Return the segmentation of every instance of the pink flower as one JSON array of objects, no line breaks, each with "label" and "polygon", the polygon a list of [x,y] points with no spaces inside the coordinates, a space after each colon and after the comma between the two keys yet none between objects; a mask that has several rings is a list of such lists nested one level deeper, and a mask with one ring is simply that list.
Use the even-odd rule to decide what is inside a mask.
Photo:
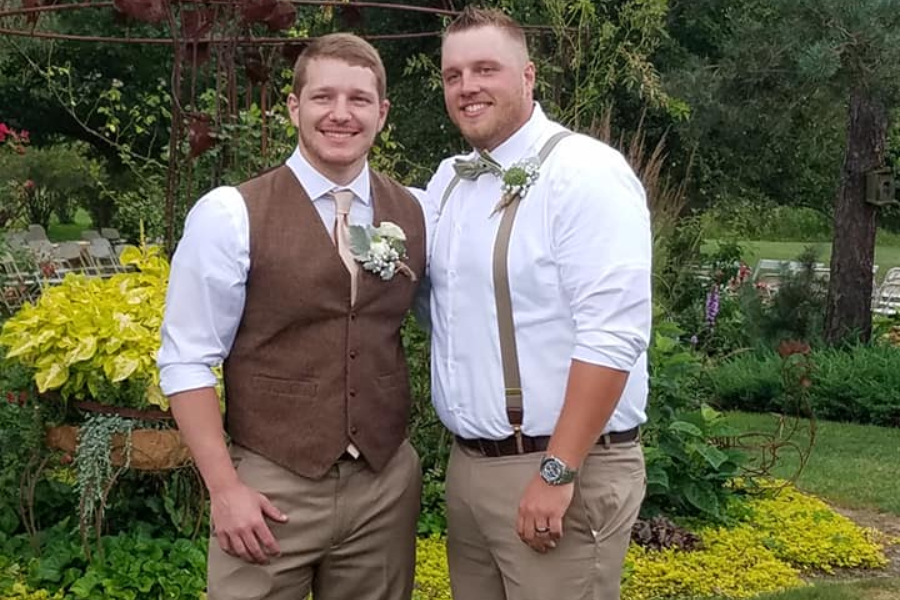
[{"label": "pink flower", "polygon": [[29,191],[35,188],[36,184],[33,180],[29,179],[28,181],[27,179],[23,185],[24,189]]},{"label": "pink flower", "polygon": [[27,143],[30,141],[30,133],[26,130],[21,130],[19,133],[20,142]]},{"label": "pink flower", "polygon": [[0,143],[4,142],[8,134],[11,134],[12,132],[5,123],[0,122]]}]

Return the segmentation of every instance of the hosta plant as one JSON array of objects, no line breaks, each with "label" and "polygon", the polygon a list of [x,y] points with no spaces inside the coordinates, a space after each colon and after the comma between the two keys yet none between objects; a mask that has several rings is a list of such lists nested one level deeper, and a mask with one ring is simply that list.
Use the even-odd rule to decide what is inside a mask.
[{"label": "hosta plant", "polygon": [[160,390],[155,358],[158,349],[169,266],[156,247],[133,248],[125,249],[120,258],[122,264],[134,267],[133,271],[118,274],[106,279],[87,277],[81,274],[70,274],[58,285],[46,289],[36,304],[26,305],[5,323],[0,334],[0,346],[6,347],[6,357],[34,370],[34,380],[40,393],[55,391],[64,399],[93,400],[104,404],[144,408],[152,405],[167,409],[167,402]]}]

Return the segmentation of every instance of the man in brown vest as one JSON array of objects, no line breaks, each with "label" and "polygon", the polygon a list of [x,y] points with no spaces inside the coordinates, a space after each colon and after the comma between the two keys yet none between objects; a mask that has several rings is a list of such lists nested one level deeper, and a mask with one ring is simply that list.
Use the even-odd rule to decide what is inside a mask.
[{"label": "man in brown vest", "polygon": [[[367,153],[386,120],[385,71],[377,51],[359,37],[335,33],[313,41],[297,61],[287,107],[298,132],[298,148],[285,164],[237,187],[219,187],[202,198],[191,211],[172,266],[159,360],[163,390],[210,493],[213,531],[209,553],[209,600],[304,600],[312,590],[317,600],[404,600],[411,597],[421,477],[419,459],[405,436],[411,400],[399,329],[425,267],[424,219],[418,203],[400,184],[367,168]],[[212,367],[223,362],[231,451],[226,446]],[[371,243],[359,246],[361,233]]]}]

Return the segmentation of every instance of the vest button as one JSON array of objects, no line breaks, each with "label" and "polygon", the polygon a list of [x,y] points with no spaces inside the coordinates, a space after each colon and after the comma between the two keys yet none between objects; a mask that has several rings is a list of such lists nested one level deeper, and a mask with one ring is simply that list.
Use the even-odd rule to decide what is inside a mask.
[{"label": "vest button", "polygon": [[351,359],[355,359],[357,356],[357,352],[354,350],[353,350],[349,352],[349,358]]},{"label": "vest button", "polygon": [[358,431],[357,427],[353,426],[351,427],[350,428],[350,433],[352,434],[356,434]]},{"label": "vest button", "polygon": [[356,391],[355,389],[350,389],[349,392],[349,396],[351,397],[355,397],[357,392]]},{"label": "vest button", "polygon": [[355,312],[351,312],[349,316],[349,317],[351,321],[355,320],[357,315],[356,314]]}]

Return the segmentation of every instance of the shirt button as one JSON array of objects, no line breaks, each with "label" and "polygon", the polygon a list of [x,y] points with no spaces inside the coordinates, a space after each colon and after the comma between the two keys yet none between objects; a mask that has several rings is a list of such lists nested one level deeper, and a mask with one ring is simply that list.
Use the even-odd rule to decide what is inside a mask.
[{"label": "shirt button", "polygon": [[349,392],[349,396],[352,397],[356,397],[357,391],[354,389],[350,389]]}]

